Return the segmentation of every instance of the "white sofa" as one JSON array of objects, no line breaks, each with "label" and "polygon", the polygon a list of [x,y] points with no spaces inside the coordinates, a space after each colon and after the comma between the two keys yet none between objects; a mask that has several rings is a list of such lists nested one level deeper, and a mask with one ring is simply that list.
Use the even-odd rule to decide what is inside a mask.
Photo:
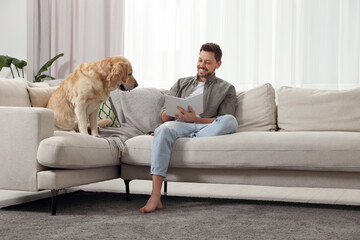
[{"label": "white sofa", "polygon": [[[295,187],[310,187],[333,188],[360,189],[360,109],[357,105],[360,101],[360,88],[343,91],[314,90],[288,87],[280,87],[277,92],[277,104],[275,97],[275,91],[270,84],[265,84],[244,92],[237,92],[238,105],[236,116],[239,124],[238,133],[228,135],[204,138],[180,138],[174,144],[166,181],[256,185]],[[134,179],[151,179],[149,172],[151,159],[152,137],[147,135],[140,135],[126,141],[127,148],[121,159],[122,176],[127,186],[127,198],[129,198],[129,182]],[[151,102],[146,102],[144,108],[151,108]]]},{"label": "white sofa", "polygon": [[[284,87],[278,89],[276,105],[274,88],[269,84],[264,84],[253,89],[237,93],[238,105],[236,114],[239,124],[238,132],[230,135],[202,138],[180,138],[175,142],[166,181],[261,185],[299,187],[312,187],[360,189],[360,110],[357,106],[360,101],[360,89],[344,91],[330,91],[312,90]],[[26,82],[22,79],[0,79],[0,189],[25,190],[30,191],[51,190],[53,194],[52,215],[56,210],[56,197],[59,189],[122,177],[125,181],[128,200],[130,192],[129,182],[135,179],[152,179],[149,173],[152,137],[145,134],[133,137],[125,142],[126,148],[120,160],[112,156],[108,142],[104,139],[70,132],[54,131],[53,112],[40,106],[46,105],[42,99],[47,99],[51,92],[50,88]],[[127,94],[119,91],[111,92],[111,98],[113,107],[122,125],[132,124],[144,133],[160,124],[160,110],[163,100],[162,91],[155,89],[138,88]]]},{"label": "white sofa", "polygon": [[[41,84],[33,84],[21,79],[0,79],[0,150],[1,154],[0,161],[0,189],[33,191],[46,190],[51,190],[53,198],[52,215],[56,215],[56,198],[59,190],[64,188],[118,178],[120,177],[120,161],[111,154],[108,142],[104,139],[71,132],[54,131],[54,115],[52,111],[45,108],[46,104],[42,99],[48,99],[51,89]],[[33,95],[32,101],[43,107],[31,107],[29,95]]]}]

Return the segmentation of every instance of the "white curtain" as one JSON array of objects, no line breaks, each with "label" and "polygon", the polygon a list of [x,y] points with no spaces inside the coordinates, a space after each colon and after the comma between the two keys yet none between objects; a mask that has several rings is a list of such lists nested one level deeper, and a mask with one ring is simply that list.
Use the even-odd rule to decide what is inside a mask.
[{"label": "white curtain", "polygon": [[57,78],[64,78],[75,69],[78,64],[102,59],[109,56],[119,55],[123,55],[124,23],[124,2],[120,0],[34,0],[35,19],[34,34],[35,38],[34,55],[34,75],[40,67],[50,59],[60,53],[64,53],[64,56],[55,61],[51,68],[49,74]]},{"label": "white curtain", "polygon": [[231,82],[238,90],[250,88],[269,81],[276,88],[284,85],[311,88],[334,89],[346,89],[360,86],[360,1],[356,0],[170,0],[125,0],[125,43],[124,54],[132,63],[138,82],[143,86],[169,88],[179,78],[196,74],[196,63],[200,47],[204,42],[214,42],[219,44],[223,51],[223,64],[217,71],[217,76]]}]

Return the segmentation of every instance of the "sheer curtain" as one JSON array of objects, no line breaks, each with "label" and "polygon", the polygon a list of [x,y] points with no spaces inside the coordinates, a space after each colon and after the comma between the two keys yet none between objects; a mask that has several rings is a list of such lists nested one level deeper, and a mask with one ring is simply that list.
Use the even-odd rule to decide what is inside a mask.
[{"label": "sheer curtain", "polygon": [[56,55],[63,52],[64,56],[55,61],[50,70],[50,75],[59,78],[64,78],[75,69],[78,64],[91,61],[99,60],[106,57],[116,55],[123,55],[124,23],[124,2],[121,0],[108,0],[104,1],[92,0],[34,0],[34,6],[35,23],[34,30],[35,45],[34,48],[34,70],[35,74],[43,64]]},{"label": "sheer curtain", "polygon": [[275,88],[285,85],[311,88],[334,89],[346,89],[360,86],[360,1],[354,0],[171,0],[125,0],[125,43],[124,54],[133,64],[134,74],[142,86],[169,88],[179,78],[196,74],[196,63],[200,46],[206,42],[217,42],[223,50],[223,64],[217,71],[217,75],[235,85],[237,89],[248,89],[266,82],[272,83]]}]

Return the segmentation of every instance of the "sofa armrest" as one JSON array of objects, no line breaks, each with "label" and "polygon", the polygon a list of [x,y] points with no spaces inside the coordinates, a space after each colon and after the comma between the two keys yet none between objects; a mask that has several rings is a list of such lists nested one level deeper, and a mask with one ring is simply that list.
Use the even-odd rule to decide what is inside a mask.
[{"label": "sofa armrest", "polygon": [[46,138],[53,136],[54,132],[54,115],[51,110],[44,108],[18,107],[0,107],[0,166],[0,189],[19,190],[37,191],[37,172],[45,168],[37,163],[37,152],[40,141]]}]

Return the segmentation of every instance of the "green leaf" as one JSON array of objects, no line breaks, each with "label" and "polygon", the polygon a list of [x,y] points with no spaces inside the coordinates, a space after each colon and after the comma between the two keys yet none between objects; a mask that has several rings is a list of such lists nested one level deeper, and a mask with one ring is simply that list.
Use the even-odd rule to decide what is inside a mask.
[{"label": "green leaf", "polygon": [[27,66],[27,62],[23,60],[18,60],[20,59],[13,58],[12,64],[16,66],[17,68],[22,69],[26,66]]},{"label": "green leaf", "polygon": [[7,60],[7,56],[1,55],[0,56],[0,71],[1,71],[3,67],[4,67]]},{"label": "green leaf", "polygon": [[0,72],[4,66],[10,68],[13,78],[15,78],[11,65],[13,64],[14,65],[18,75],[20,78],[20,74],[18,69],[23,69],[27,64],[27,62],[23,60],[20,60],[16,58],[11,57],[7,55],[0,55]]},{"label": "green leaf", "polygon": [[40,76],[42,72],[47,71],[49,67],[53,64],[53,62],[64,55],[64,53],[62,53],[55,56],[55,57],[51,59],[42,66],[38,72],[36,76]]},{"label": "green leaf", "polygon": [[41,82],[42,79],[49,78],[53,80],[55,79],[55,78],[49,75],[43,74],[41,75],[39,75],[35,76],[35,78],[34,82]]},{"label": "green leaf", "polygon": [[54,80],[55,78],[51,76],[43,74],[42,74],[43,72],[48,70],[48,69],[53,63],[56,60],[64,55],[64,53],[62,53],[57,55],[44,64],[40,69],[37,74],[37,75],[34,76],[34,82],[39,82],[43,79],[45,78],[49,78]]},{"label": "green leaf", "polygon": [[5,57],[7,57],[4,67],[8,67],[11,68],[12,60],[13,62],[14,58],[7,56]]}]

